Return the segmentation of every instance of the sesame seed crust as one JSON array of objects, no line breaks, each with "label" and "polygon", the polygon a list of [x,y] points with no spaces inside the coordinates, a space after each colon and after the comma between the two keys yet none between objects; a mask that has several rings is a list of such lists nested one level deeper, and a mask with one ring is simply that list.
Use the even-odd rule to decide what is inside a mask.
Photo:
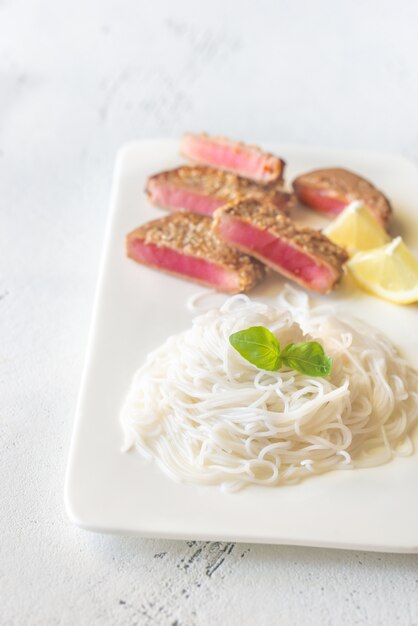
[{"label": "sesame seed crust", "polygon": [[392,207],[386,196],[371,183],[360,176],[348,170],[341,168],[327,168],[306,173],[296,178],[293,182],[293,186],[297,195],[304,186],[311,188],[319,193],[323,192],[327,195],[337,197],[341,196],[349,202],[356,200],[363,201],[382,223],[386,223],[392,212]]},{"label": "sesame seed crust", "polygon": [[321,232],[317,230],[297,225],[293,221],[271,204],[264,204],[250,200],[246,200],[219,208],[215,211],[213,227],[216,230],[221,218],[231,216],[262,230],[266,230],[296,247],[314,259],[328,265],[340,275],[342,274],[342,266],[349,259],[345,250],[336,245]]},{"label": "sesame seed crust", "polygon": [[287,213],[295,203],[295,196],[284,191],[280,182],[261,184],[229,172],[205,166],[195,165],[197,166],[183,166],[156,174],[148,179],[146,190],[152,201],[151,189],[154,184],[165,184],[183,188],[189,191],[206,196],[218,198],[226,203],[233,202],[243,198],[252,198],[262,201],[270,201]]},{"label": "sesame seed crust", "polygon": [[240,291],[248,291],[265,276],[265,266],[260,262],[224,243],[211,228],[212,218],[192,213],[176,212],[159,219],[146,223],[127,235],[128,240],[135,239],[140,239],[146,244],[153,244],[159,247],[169,248],[188,256],[193,256],[213,263],[237,274],[239,278]]}]

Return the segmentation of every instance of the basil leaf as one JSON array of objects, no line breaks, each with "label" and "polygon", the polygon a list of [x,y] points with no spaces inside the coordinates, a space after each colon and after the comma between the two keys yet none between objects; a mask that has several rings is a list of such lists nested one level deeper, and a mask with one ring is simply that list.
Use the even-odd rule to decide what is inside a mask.
[{"label": "basil leaf", "polygon": [[326,355],[321,344],[315,341],[296,344],[292,343],[287,345],[282,354],[283,363],[290,368],[309,376],[324,377],[328,375],[331,371],[332,365],[332,359]]},{"label": "basil leaf", "polygon": [[262,326],[254,326],[232,334],[229,338],[230,343],[239,353],[243,357],[248,361],[260,369],[271,371],[276,371],[281,367],[282,363],[280,353],[280,346],[277,339],[270,330]]}]

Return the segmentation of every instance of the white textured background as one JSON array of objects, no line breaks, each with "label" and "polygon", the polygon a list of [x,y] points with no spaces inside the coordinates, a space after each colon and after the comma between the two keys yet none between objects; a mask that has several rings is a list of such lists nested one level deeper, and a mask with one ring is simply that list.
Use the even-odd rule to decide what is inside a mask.
[{"label": "white textured background", "polygon": [[312,549],[208,543],[156,541],[88,534],[68,524],[63,507],[63,482],[74,411],[81,374],[106,213],[114,154],[121,143],[136,137],[177,136],[185,129],[217,132],[240,138],[398,151],[418,161],[418,3],[414,0],[275,0],[146,1],[136,0],[0,0],[0,565],[0,625],[156,624],[165,626],[274,624],[285,625],[418,625],[418,556],[373,554]]}]

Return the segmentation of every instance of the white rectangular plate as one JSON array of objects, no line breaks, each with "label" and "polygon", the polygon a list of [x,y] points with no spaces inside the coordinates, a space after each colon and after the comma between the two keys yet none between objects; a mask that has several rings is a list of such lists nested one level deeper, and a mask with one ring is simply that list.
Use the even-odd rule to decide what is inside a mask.
[{"label": "white rectangular plate", "polygon": [[[186,308],[186,300],[200,287],[138,265],[125,257],[125,234],[141,224],[164,214],[148,203],[143,191],[147,175],[179,165],[178,142],[171,140],[152,140],[127,144],[117,156],[111,207],[86,363],[76,416],[66,483],[66,504],[70,518],[78,525],[93,531],[135,533],[143,536],[274,543],[404,552],[418,552],[418,452],[407,458],[400,458],[378,468],[349,471],[337,471],[309,479],[294,487],[249,487],[235,494],[223,494],[218,487],[201,487],[175,483],[135,452],[122,453],[123,434],[119,422],[120,408],[134,372],[143,362],[147,353],[173,334],[189,327],[193,316]],[[342,166],[361,173],[385,192],[393,203],[396,215],[392,231],[402,234],[409,245],[418,250],[418,221],[416,214],[418,195],[418,172],[413,163],[394,155],[280,145],[266,146],[288,161],[287,180],[304,171],[324,166]],[[345,285],[327,299],[386,333],[413,365],[418,366],[418,306],[395,306],[367,295],[352,285]],[[252,293],[253,298],[274,299],[284,284],[280,277],[270,278]],[[299,217],[319,220],[307,211]]]}]

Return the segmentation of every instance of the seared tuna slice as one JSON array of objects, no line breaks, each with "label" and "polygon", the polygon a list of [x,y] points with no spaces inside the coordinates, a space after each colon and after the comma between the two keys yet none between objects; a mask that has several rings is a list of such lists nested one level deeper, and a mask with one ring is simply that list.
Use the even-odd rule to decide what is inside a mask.
[{"label": "seared tuna slice", "polygon": [[263,183],[277,182],[282,180],[285,161],[271,154],[264,152],[259,147],[248,145],[222,137],[209,137],[206,133],[201,134],[185,134],[182,139],[180,149],[181,154],[186,158],[195,162],[232,172],[244,177]]},{"label": "seared tuna slice", "polygon": [[350,203],[355,200],[361,200],[378,221],[385,226],[392,211],[391,205],[385,196],[369,182],[356,174],[341,168],[333,168],[312,171],[296,178],[293,183],[294,190],[299,200],[311,208],[334,217],[338,214]]},{"label": "seared tuna slice", "polygon": [[181,277],[192,280],[228,293],[236,293],[249,290],[264,276],[265,269],[262,264],[221,241],[211,229],[212,218],[189,213],[174,213],[163,218],[152,221],[136,229],[127,236],[127,256],[138,262]]},{"label": "seared tuna slice", "polygon": [[230,245],[257,258],[278,272],[312,290],[322,293],[328,293],[341,278],[343,264],[348,258],[344,250],[338,247],[319,231],[295,225],[290,219],[271,205],[249,200],[226,206],[217,210],[214,217],[213,227],[217,235]]},{"label": "seared tuna slice", "polygon": [[294,200],[294,196],[285,192],[275,183],[268,185],[261,185],[230,173],[225,172],[204,166],[185,166],[159,173],[149,178],[146,187],[146,191],[151,202],[159,207],[171,210],[184,210],[206,215],[211,215],[219,207],[242,198],[252,198],[273,203],[283,211],[289,210]]}]

